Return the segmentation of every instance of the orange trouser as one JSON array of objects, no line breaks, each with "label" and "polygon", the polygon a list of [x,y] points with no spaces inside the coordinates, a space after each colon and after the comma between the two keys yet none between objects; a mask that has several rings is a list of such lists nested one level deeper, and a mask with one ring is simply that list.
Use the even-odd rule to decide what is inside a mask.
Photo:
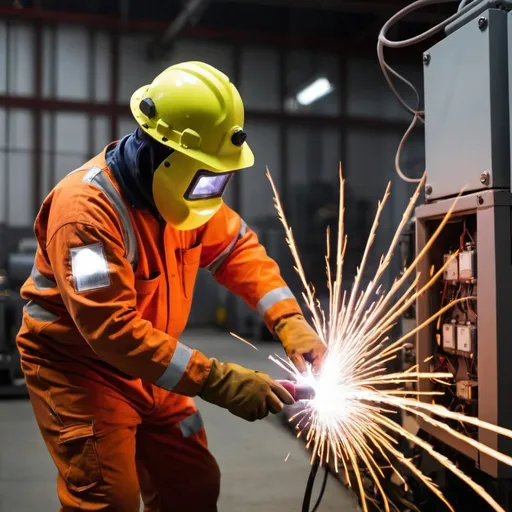
[{"label": "orange trouser", "polygon": [[91,375],[81,375],[23,361],[23,367],[31,401],[42,435],[58,471],[58,495],[62,506],[59,512],[91,511],[139,512],[141,494],[144,500],[146,512],[215,512],[220,486],[220,473],[216,461],[208,449],[206,435],[195,404],[192,399],[165,391],[151,385],[142,385],[130,400],[122,393]]}]

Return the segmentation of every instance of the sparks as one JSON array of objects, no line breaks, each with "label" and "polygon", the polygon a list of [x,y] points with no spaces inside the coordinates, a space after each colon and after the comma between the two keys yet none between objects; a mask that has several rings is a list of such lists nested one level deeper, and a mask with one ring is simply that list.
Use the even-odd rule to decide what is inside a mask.
[{"label": "sparks", "polygon": [[258,351],[258,348],[248,341],[244,339],[236,334],[231,332],[230,334],[237,339],[242,342],[249,346],[255,350]]},{"label": "sparks", "polygon": [[[438,452],[427,442],[403,428],[388,416],[398,409],[430,423],[480,451],[512,467],[512,458],[482,444],[442,422],[447,419],[475,426],[512,438],[511,431],[453,411],[439,405],[418,400],[420,395],[444,394],[439,392],[420,392],[404,387],[421,379],[432,379],[449,386],[452,373],[419,372],[417,365],[404,372],[388,373],[386,366],[410,341],[417,332],[441,317],[446,311],[469,297],[454,300],[435,313],[426,321],[394,342],[389,339],[389,332],[405,311],[441,277],[445,269],[459,253],[454,253],[437,272],[432,267],[427,284],[418,288],[419,276],[413,276],[418,264],[427,253],[451,217],[456,200],[424,248],[394,282],[387,292],[381,290],[380,281],[391,261],[401,234],[411,217],[425,181],[423,177],[408,204],[387,251],[381,258],[373,279],[362,289],[362,279],[383,210],[390,194],[390,184],[380,202],[352,288],[348,292],[342,289],[344,257],[347,246],[347,237],[344,231],[344,181],[340,164],[340,199],[335,276],[330,267],[331,253],[329,231],[327,235],[326,266],[329,301],[328,311],[322,310],[303,268],[291,228],[288,223],[275,185],[267,168],[267,176],[273,189],[275,206],[284,229],[289,247],[304,290],[303,297],[311,315],[313,327],[329,349],[319,374],[314,375],[311,368],[302,376],[288,360],[271,356],[273,361],[288,372],[293,379],[315,389],[315,399],[306,402],[303,410],[289,420],[296,423],[299,437],[304,436],[312,453],[312,463],[319,457],[322,463],[333,463],[336,471],[344,471],[346,483],[358,486],[362,509],[367,512],[370,498],[366,496],[360,466],[371,478],[381,496],[385,511],[389,512],[391,503],[382,486],[383,471],[376,457],[381,456],[402,483],[407,485],[395,464],[404,466],[427,486],[450,510],[454,510],[436,484],[407,458],[397,447],[396,436],[401,437],[421,448],[475,491],[496,511],[506,512],[489,494],[446,457]],[[354,483],[350,477],[349,467],[353,474]],[[411,277],[412,283],[405,286]]]}]

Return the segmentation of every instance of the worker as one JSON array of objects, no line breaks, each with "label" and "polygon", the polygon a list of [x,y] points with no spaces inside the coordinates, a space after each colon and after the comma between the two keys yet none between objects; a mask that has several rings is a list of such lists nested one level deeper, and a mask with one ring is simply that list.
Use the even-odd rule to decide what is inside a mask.
[{"label": "worker", "polygon": [[204,426],[193,397],[199,397],[249,421],[259,420],[293,402],[291,395],[267,374],[208,357],[178,340],[187,323],[198,268],[208,269],[216,279],[258,311],[299,370],[303,371],[308,363],[318,369],[326,346],[304,319],[301,308],[253,232],[238,215],[221,201],[227,184],[239,170],[252,166],[255,160],[243,130],[244,106],[238,91],[222,72],[202,62],[186,62],[166,68],[150,85],[141,87],[132,96],[130,106],[138,127],[58,183],[44,201],[34,224],[38,244],[33,271],[20,292],[27,301],[17,342],[34,413],[45,442],[58,471],[57,491],[62,510],[138,512],[141,495],[147,511],[215,511],[221,479],[216,461],[208,449]]}]

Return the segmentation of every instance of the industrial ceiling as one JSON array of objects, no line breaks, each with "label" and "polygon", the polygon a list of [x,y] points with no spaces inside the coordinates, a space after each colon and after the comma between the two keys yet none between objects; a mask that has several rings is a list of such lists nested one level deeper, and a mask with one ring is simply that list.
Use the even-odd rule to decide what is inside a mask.
[{"label": "industrial ceiling", "polygon": [[[303,41],[304,45],[321,47],[327,50],[352,49],[356,44],[359,50],[364,47],[373,52],[375,47],[377,35],[383,23],[393,14],[408,4],[409,0],[174,0],[164,2],[160,0],[66,0],[0,0],[0,15],[32,16],[36,14],[50,21],[57,16],[88,15],[93,20],[108,19],[126,23],[135,28],[150,27],[154,33],[154,39],[150,49],[154,53],[165,51],[177,36],[186,34],[203,35],[212,38],[250,40],[255,35],[272,44],[277,41],[294,46],[296,41]],[[431,6],[415,14],[396,27],[392,36],[399,38],[409,37],[425,30],[454,10],[456,3]]]}]

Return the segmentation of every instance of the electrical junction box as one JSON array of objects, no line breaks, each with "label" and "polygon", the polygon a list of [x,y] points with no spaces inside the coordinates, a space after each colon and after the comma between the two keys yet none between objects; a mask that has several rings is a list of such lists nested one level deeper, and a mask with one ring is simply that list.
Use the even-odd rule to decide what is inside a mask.
[{"label": "electrical junction box", "polygon": [[452,323],[450,324],[443,324],[442,339],[442,345],[444,350],[449,351],[456,351],[456,325]]},{"label": "electrical junction box", "polygon": [[426,199],[431,200],[445,198],[459,194],[464,186],[465,193],[494,188],[510,189],[510,155],[507,12],[499,9],[488,9],[429,49],[424,55],[426,179]]},{"label": "electrical junction box", "polygon": [[459,279],[461,282],[470,281],[474,280],[476,276],[476,254],[474,250],[467,250],[459,253]]},{"label": "electrical junction box", "polygon": [[[444,281],[457,282],[459,277],[458,258],[454,257],[445,269],[444,274]],[[449,254],[445,254],[443,260],[444,264],[452,256]]]},{"label": "electrical junction box", "polygon": [[473,390],[478,384],[476,381],[471,381],[468,380],[456,382],[456,396],[464,400],[468,400],[469,401],[474,399]]},{"label": "electrical junction box", "polygon": [[468,354],[472,354],[475,350],[476,332],[476,327],[472,325],[457,325],[457,351],[464,352]]}]

